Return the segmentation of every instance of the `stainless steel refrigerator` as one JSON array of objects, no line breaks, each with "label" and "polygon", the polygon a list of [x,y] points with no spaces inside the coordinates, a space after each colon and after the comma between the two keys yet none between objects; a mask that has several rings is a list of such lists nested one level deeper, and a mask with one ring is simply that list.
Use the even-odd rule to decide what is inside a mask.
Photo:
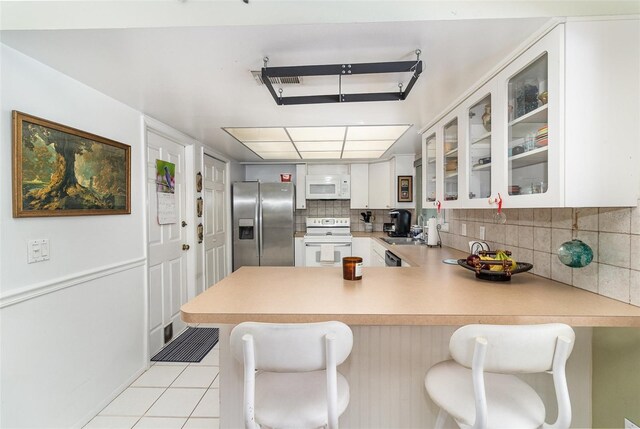
[{"label": "stainless steel refrigerator", "polygon": [[234,271],[243,266],[294,266],[295,196],[293,183],[234,182],[232,190],[233,206],[233,267]]}]

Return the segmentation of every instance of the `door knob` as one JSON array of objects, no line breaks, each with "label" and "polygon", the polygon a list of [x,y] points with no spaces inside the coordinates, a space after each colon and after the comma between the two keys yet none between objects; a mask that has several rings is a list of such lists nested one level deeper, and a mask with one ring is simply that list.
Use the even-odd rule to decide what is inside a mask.
[{"label": "door knob", "polygon": [[182,221],[181,224],[182,227],[186,227],[187,225],[188,224],[184,221]]},{"label": "door knob", "polygon": [[182,250],[186,251],[190,249],[190,246],[187,244],[183,244],[182,246]]}]

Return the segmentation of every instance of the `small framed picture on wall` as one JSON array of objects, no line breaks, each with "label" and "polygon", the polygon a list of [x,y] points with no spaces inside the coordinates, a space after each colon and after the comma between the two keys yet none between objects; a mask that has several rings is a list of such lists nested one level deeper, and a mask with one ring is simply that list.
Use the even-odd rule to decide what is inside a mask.
[{"label": "small framed picture on wall", "polygon": [[398,202],[413,202],[413,176],[398,176],[398,180],[397,199]]}]

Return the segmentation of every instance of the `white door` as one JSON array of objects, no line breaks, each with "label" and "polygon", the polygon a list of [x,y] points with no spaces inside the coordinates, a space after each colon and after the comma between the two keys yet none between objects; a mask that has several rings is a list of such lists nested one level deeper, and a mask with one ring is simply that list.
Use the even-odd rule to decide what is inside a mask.
[{"label": "white door", "polygon": [[205,290],[222,279],[227,275],[229,253],[227,246],[227,224],[226,165],[227,164],[205,154],[204,159],[204,173],[203,180],[205,209],[204,216]]},{"label": "white door", "polygon": [[[148,232],[149,294],[149,351],[151,357],[165,345],[165,329],[172,325],[171,329],[174,337],[186,327],[180,316],[180,308],[187,300],[187,246],[184,251],[182,246],[187,244],[186,228],[181,225],[185,217],[185,150],[183,146],[155,133],[151,130],[147,130],[147,190],[149,206]],[[156,159],[175,163],[175,195],[177,219],[176,223],[160,225],[158,221],[157,208],[158,201],[156,187]]]}]

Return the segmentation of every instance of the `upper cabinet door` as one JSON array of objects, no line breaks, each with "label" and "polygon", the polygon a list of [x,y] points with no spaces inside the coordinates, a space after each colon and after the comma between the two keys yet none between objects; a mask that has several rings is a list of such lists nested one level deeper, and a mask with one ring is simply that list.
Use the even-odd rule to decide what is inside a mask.
[{"label": "upper cabinet door", "polygon": [[437,197],[437,176],[436,163],[437,159],[436,136],[435,132],[433,132],[426,136],[423,141],[423,163],[422,167],[423,171],[423,193],[424,199],[423,203],[425,208],[434,208]]},{"label": "upper cabinet door", "polygon": [[464,205],[468,207],[485,208],[489,207],[489,199],[496,190],[495,179],[492,173],[494,166],[500,162],[495,145],[496,140],[492,131],[496,112],[494,104],[495,97],[494,82],[490,82],[479,90],[465,103],[468,117],[466,137],[465,141],[468,188],[468,202]]},{"label": "upper cabinet door", "polygon": [[456,117],[444,125],[443,129],[444,151],[443,159],[444,169],[444,197],[445,201],[454,201],[459,199],[459,157],[458,118]]},{"label": "upper cabinet door", "polygon": [[369,208],[369,164],[351,164],[350,168],[351,182],[351,188],[350,209],[356,209]]},{"label": "upper cabinet door", "polygon": [[506,171],[506,180],[501,193],[507,207],[557,207],[563,205],[564,185],[561,169],[564,164],[563,137],[561,114],[561,108],[563,101],[563,91],[561,84],[563,75],[562,60],[563,33],[561,28],[556,28],[520,56],[499,75],[498,81],[502,90],[503,116],[499,122],[503,125],[501,138],[506,143],[502,148]]}]

